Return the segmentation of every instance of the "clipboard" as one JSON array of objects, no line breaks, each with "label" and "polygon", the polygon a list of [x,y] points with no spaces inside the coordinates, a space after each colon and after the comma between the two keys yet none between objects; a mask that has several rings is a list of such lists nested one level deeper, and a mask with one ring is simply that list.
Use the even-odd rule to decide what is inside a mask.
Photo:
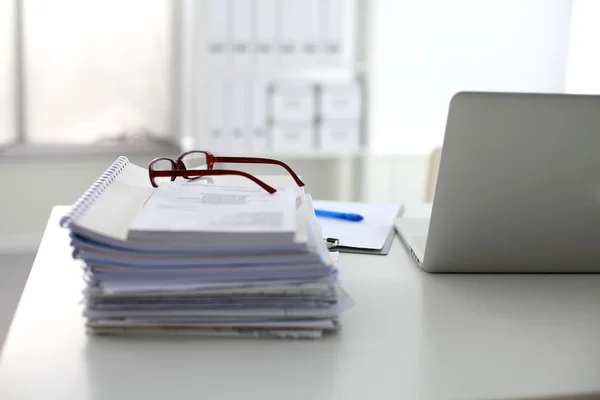
[{"label": "clipboard", "polygon": [[343,246],[339,245],[339,240],[334,238],[326,238],[327,247],[328,247],[330,251],[336,251],[348,253],[364,254],[379,255],[387,255],[391,247],[395,235],[395,231],[393,228],[381,249],[374,249],[362,248]]},{"label": "clipboard", "polygon": [[350,212],[362,215],[365,219],[360,222],[354,222],[335,220],[328,218],[317,218],[327,245],[330,251],[378,255],[388,255],[395,233],[393,224],[396,219],[402,215],[405,207],[401,204],[322,201],[315,200],[312,205],[317,208],[342,212]]}]

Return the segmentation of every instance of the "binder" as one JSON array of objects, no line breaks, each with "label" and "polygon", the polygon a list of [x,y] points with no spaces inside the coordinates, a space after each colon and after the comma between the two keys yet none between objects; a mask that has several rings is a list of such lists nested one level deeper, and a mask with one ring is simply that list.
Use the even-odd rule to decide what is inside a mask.
[{"label": "binder", "polygon": [[230,151],[235,154],[240,154],[246,152],[249,144],[249,114],[247,104],[248,82],[245,80],[237,79],[228,84],[230,102],[229,103],[229,137]]},{"label": "binder", "polygon": [[276,56],[276,16],[277,0],[255,0],[254,5],[254,17],[255,47],[256,63],[257,67],[271,67],[275,64]]},{"label": "binder", "polygon": [[226,85],[224,81],[215,79],[207,81],[204,102],[204,123],[207,141],[208,145],[208,149],[216,152],[221,151],[226,151],[228,146],[226,142],[225,127],[227,102],[226,95]]},{"label": "binder", "polygon": [[318,64],[318,57],[320,53],[321,46],[319,44],[319,26],[320,0],[297,0],[300,7],[296,21],[296,31],[298,43],[299,61],[303,66],[314,66]]},{"label": "binder", "polygon": [[[251,53],[252,31],[251,27],[253,6],[253,0],[229,0],[229,6],[231,22],[231,34],[232,64],[235,66],[248,66],[251,62]],[[225,3],[226,1],[220,0]]]},{"label": "binder", "polygon": [[207,49],[207,59],[209,64],[215,66],[222,66],[227,63],[230,52],[229,36],[227,27],[229,2],[222,0],[206,0],[205,4],[204,21]]},{"label": "binder", "polygon": [[320,29],[323,53],[322,58],[322,62],[327,65],[336,65],[342,63],[343,48],[344,22],[346,17],[347,7],[347,0],[321,0]]},{"label": "binder", "polygon": [[300,54],[299,30],[302,29],[303,18],[301,18],[303,6],[302,5],[302,0],[279,0],[280,7],[279,7],[281,15],[279,19],[280,23],[279,51],[280,61],[283,66],[287,67],[294,66],[302,61]]},{"label": "binder", "polygon": [[267,89],[268,85],[266,81],[259,79],[252,81],[250,90],[247,95],[248,100],[247,103],[250,107],[251,111],[250,126],[250,148],[253,153],[265,153],[268,149],[267,124],[267,115],[266,111],[267,103]]}]

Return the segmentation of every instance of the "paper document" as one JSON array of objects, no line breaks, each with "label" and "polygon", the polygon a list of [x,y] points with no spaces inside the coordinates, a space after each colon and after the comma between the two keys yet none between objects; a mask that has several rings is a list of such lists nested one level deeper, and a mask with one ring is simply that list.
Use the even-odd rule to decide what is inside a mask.
[{"label": "paper document", "polygon": [[361,221],[357,222],[328,218],[316,218],[321,228],[324,238],[334,238],[339,240],[339,246],[360,249],[382,249],[393,230],[393,225],[395,220],[403,210],[403,206],[399,204],[363,203],[353,202],[345,202],[314,200],[313,205],[315,209],[320,209],[339,212],[359,214],[365,218]]},{"label": "paper document", "polygon": [[144,240],[154,233],[217,233],[244,234],[253,233],[296,234],[296,192],[292,189],[281,189],[272,195],[259,188],[246,188],[211,185],[193,182],[169,182],[159,186],[130,225],[128,238]]}]

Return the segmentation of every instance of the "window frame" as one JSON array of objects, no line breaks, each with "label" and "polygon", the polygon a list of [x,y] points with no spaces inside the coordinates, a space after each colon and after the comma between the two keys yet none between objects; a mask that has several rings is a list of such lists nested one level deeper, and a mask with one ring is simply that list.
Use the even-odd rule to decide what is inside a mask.
[{"label": "window frame", "polygon": [[[170,133],[167,137],[153,138],[150,134],[147,139],[139,141],[127,140],[125,132],[115,132],[117,137],[108,139],[105,143],[39,143],[31,142],[28,137],[27,82],[24,23],[24,0],[13,0],[12,10],[13,26],[12,49],[8,56],[12,55],[11,72],[13,84],[9,96],[12,100],[13,128],[9,135],[12,139],[4,144],[0,144],[0,163],[12,163],[18,160],[30,160],[41,157],[50,161],[81,156],[86,157],[101,155],[120,155],[124,154],[140,155],[173,154],[182,152],[181,139],[171,114]],[[119,138],[119,133],[123,133],[123,138]],[[172,101],[172,95],[168,98]]]}]

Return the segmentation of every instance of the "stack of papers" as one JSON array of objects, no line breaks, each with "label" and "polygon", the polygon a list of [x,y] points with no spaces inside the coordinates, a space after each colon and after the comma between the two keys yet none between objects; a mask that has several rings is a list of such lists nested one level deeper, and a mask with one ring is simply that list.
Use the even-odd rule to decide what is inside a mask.
[{"label": "stack of papers", "polygon": [[163,183],[143,200],[141,207],[133,212],[108,211],[112,199],[126,193],[118,182],[114,182],[84,211],[70,216],[69,225],[75,258],[82,260],[86,282],[84,315],[88,332],[98,334],[134,334],[234,336],[267,336],[287,338],[320,338],[325,333],[340,330],[339,315],[354,304],[338,282],[337,253],[328,253],[312,209],[312,198],[297,189],[280,189],[272,196],[261,189],[211,185],[199,181],[183,182]]}]

